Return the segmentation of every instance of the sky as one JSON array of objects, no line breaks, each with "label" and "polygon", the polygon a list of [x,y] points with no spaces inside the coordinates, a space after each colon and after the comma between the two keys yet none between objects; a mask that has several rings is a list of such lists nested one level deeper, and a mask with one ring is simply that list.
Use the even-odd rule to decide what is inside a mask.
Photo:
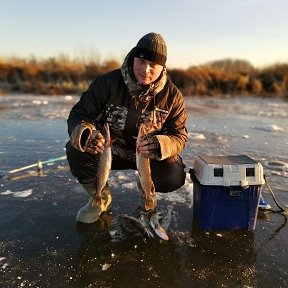
[{"label": "sky", "polygon": [[26,58],[32,57],[41,58],[56,57],[63,54],[72,58],[90,59],[94,58],[100,61],[115,59],[121,63],[125,56],[137,43],[142,36],[150,32],[157,32],[163,35],[166,41],[168,49],[167,68],[187,68],[194,65],[201,65],[213,61],[225,59],[239,59],[248,61],[253,65],[260,68],[279,63],[288,62],[288,0],[192,0],[148,0],[144,1],[132,0],[17,0],[10,1],[0,0],[0,58],[14,56]]}]

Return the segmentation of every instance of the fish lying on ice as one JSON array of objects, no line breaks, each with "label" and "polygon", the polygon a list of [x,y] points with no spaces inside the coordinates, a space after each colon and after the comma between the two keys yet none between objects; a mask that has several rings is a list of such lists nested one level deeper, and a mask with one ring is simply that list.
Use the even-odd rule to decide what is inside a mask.
[{"label": "fish lying on ice", "polygon": [[136,143],[136,164],[139,176],[139,180],[145,197],[145,202],[144,207],[146,211],[152,210],[155,208],[156,204],[154,198],[155,200],[155,187],[151,176],[150,159],[146,157],[141,153],[139,153],[138,148],[137,148],[141,141],[143,141],[145,137],[147,134],[152,132],[153,131],[149,131],[149,127],[145,125],[141,125],[139,129],[139,130]]},{"label": "fish lying on ice", "polygon": [[150,227],[144,222],[139,219],[132,216],[126,215],[128,214],[121,214],[123,215],[119,215],[120,225],[124,230],[130,233],[140,232],[140,233],[149,238],[154,238],[154,236],[150,229]]},{"label": "fish lying on ice", "polygon": [[144,212],[140,212],[140,214],[139,218],[136,218],[132,216],[128,216],[127,214],[119,215],[120,225],[126,232],[133,233],[139,232],[145,236],[149,238],[154,238],[154,233],[159,237],[164,240],[169,240],[167,233],[164,228],[160,225],[160,220],[162,219],[163,215],[161,212],[151,213]]},{"label": "fish lying on ice", "polygon": [[105,139],[105,143],[104,146],[105,148],[103,153],[102,154],[98,153],[99,157],[97,164],[98,165],[95,185],[96,187],[95,191],[94,199],[92,203],[92,207],[97,205],[101,206],[102,201],[101,200],[101,193],[106,185],[108,180],[109,175],[111,170],[112,160],[111,142],[110,135],[110,131],[108,123],[105,123],[103,126],[102,134]]}]

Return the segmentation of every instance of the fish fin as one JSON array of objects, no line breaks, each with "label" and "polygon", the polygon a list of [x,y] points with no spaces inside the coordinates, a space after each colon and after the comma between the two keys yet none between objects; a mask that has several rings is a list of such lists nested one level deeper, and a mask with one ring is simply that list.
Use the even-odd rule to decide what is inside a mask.
[{"label": "fish fin", "polygon": [[140,213],[140,217],[138,219],[142,222],[145,227],[146,236],[149,238],[154,238],[154,236],[153,232],[150,228],[149,222],[148,213],[147,213],[143,211],[141,212]]},{"label": "fish fin", "polygon": [[103,136],[110,146],[111,142],[110,133],[110,128],[108,123],[107,122],[105,123],[104,124],[101,132]]},{"label": "fish fin", "polygon": [[154,229],[156,235],[160,237],[162,239],[167,241],[168,239],[169,241],[169,235],[168,237],[167,233],[162,226],[158,225],[160,226],[156,229]]},{"label": "fish fin", "polygon": [[95,198],[94,197],[91,204],[93,208],[94,207],[97,206],[97,199]]},{"label": "fish fin", "polygon": [[113,144],[116,140],[117,139],[110,138],[110,146],[114,145]]}]

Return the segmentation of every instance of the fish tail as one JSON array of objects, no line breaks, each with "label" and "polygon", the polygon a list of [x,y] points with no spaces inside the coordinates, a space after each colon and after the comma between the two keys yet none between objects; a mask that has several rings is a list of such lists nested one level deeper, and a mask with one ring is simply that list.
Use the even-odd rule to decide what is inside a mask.
[{"label": "fish tail", "polygon": [[144,207],[145,205],[145,209],[146,211],[150,210],[153,210],[155,208],[155,204],[153,198],[149,199],[146,199],[145,203]]},{"label": "fish tail", "polygon": [[91,204],[92,206],[93,207],[102,205],[101,204],[101,197],[97,196],[94,196]]}]

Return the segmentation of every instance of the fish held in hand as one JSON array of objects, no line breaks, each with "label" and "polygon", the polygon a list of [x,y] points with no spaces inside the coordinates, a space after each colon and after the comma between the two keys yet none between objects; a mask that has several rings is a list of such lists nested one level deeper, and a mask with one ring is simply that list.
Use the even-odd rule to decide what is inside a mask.
[{"label": "fish held in hand", "polygon": [[136,164],[139,176],[139,180],[141,185],[141,189],[144,197],[145,197],[145,201],[144,208],[147,211],[152,210],[156,207],[155,198],[155,187],[151,176],[150,159],[146,157],[145,157],[142,152],[141,154],[138,148],[139,144],[144,140],[146,135],[150,132],[150,133],[153,131],[148,131],[149,129],[146,125],[141,125],[139,129],[139,130],[136,143]]},{"label": "fish held in hand", "polygon": [[95,184],[95,193],[92,205],[93,206],[99,205],[101,207],[103,201],[101,201],[102,197],[102,193],[107,183],[108,179],[111,169],[112,161],[111,140],[110,135],[110,131],[108,123],[105,123],[103,126],[102,134],[105,140],[104,146],[104,150],[102,154],[99,153],[97,156],[99,157],[97,163],[97,172]]}]

